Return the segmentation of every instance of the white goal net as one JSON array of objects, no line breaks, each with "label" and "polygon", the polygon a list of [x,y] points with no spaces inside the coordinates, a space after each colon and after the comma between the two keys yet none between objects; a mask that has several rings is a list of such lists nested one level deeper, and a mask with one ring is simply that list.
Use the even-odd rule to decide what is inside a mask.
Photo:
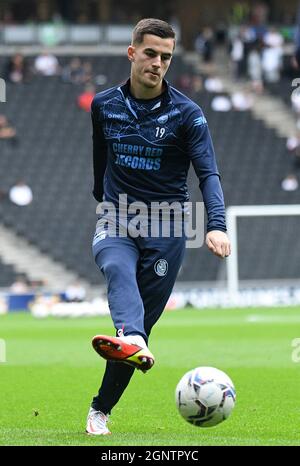
[{"label": "white goal net", "polygon": [[[241,206],[232,206],[228,207],[226,212],[228,233],[231,242],[232,252],[226,262],[227,268],[227,281],[228,293],[234,301],[239,291],[239,268],[238,261],[239,255],[243,252],[238,250],[238,219],[244,217],[253,217],[300,216],[300,205],[296,204],[294,205],[263,205]],[[249,241],[251,241],[251,231],[249,231]],[[298,245],[290,245],[294,247]],[[273,267],[271,263],[269,267]],[[277,253],[274,250],[274,255]]]}]

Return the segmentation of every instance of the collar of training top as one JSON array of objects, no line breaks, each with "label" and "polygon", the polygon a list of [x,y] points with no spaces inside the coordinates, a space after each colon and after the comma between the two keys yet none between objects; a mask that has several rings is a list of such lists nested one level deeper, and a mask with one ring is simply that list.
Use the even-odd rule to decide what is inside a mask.
[{"label": "collar of training top", "polygon": [[[161,97],[161,101],[162,105],[160,106],[164,106],[168,104],[173,100],[171,100],[170,91],[170,86],[168,82],[164,78],[163,80],[163,87],[164,89],[161,95],[161,96],[158,96],[153,99],[148,99],[151,100],[156,100],[160,98],[158,97]],[[123,85],[119,87],[119,90],[123,93],[125,100],[128,96],[129,97],[133,98],[130,92],[130,77]],[[138,99],[136,100],[140,100],[142,99]]]}]

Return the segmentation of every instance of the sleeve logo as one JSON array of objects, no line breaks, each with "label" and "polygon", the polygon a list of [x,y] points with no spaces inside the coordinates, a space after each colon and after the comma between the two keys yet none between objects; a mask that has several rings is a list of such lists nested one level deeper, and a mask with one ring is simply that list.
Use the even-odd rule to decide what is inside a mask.
[{"label": "sleeve logo", "polygon": [[201,126],[207,124],[207,121],[205,117],[204,116],[200,116],[202,117],[199,117],[193,120],[193,126]]}]

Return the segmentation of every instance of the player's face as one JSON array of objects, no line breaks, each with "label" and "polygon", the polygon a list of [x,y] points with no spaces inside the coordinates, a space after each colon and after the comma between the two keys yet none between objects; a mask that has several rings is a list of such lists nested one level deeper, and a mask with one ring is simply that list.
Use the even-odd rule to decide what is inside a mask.
[{"label": "player's face", "polygon": [[151,92],[161,91],[162,85],[162,81],[170,65],[174,47],[174,39],[170,38],[161,38],[155,35],[145,34],[142,43],[137,45],[128,47],[128,57],[132,64],[131,73],[131,84],[134,90],[138,89],[142,91],[144,89],[147,93]]}]

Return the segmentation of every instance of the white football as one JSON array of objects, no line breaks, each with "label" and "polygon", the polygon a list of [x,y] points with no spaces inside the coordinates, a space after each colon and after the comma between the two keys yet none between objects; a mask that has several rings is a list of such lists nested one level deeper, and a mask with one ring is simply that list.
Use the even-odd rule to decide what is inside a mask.
[{"label": "white football", "polygon": [[197,367],[184,375],[179,382],[176,388],[175,395],[176,404],[180,414],[185,420],[194,425],[202,427],[210,427],[218,424],[228,418],[234,408],[236,397],[236,392],[232,380],[221,370],[211,367]]}]

